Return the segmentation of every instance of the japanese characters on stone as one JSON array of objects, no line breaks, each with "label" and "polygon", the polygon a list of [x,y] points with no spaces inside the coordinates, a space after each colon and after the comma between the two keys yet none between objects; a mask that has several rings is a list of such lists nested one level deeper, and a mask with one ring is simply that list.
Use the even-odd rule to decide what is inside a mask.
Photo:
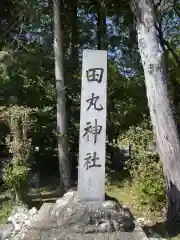
[{"label": "japanese characters on stone", "polygon": [[[98,119],[94,119],[92,122],[87,120],[86,125],[84,128],[84,132],[83,137],[86,137],[87,141],[89,141],[90,137],[93,137],[94,146],[98,140],[98,135],[100,135],[102,130],[102,124],[101,126],[98,122]],[[104,69],[102,68],[93,68],[86,70],[87,81],[90,82],[97,82],[97,84],[101,84],[103,77]],[[93,91],[90,97],[91,98],[86,99],[87,106],[86,111],[87,111],[91,108],[93,108],[94,111],[103,111],[104,107],[102,106],[100,97],[96,94]],[[97,167],[101,167],[101,164],[98,164],[99,157],[97,155],[96,149],[93,153],[87,152],[85,157],[84,160],[85,161],[84,166],[86,170]]]},{"label": "japanese characters on stone", "polygon": [[101,50],[91,50],[83,50],[82,72],[81,95],[81,110],[80,115],[79,148],[78,180],[78,197],[79,201],[101,201],[104,199],[105,185],[105,155],[106,127],[106,118],[107,88],[107,51]]}]

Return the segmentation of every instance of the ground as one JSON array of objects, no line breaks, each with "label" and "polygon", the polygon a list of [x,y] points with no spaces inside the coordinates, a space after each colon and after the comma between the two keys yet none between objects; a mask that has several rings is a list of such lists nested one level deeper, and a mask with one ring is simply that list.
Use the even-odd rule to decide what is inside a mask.
[{"label": "ground", "polygon": [[151,212],[148,208],[147,206],[141,206],[138,202],[138,198],[133,186],[134,185],[130,185],[128,182],[120,186],[116,185],[111,185],[108,190],[108,194],[113,197],[117,199],[120,203],[122,203],[128,206],[131,210],[133,214],[136,218],[143,218],[152,222],[147,223],[147,227],[144,227],[144,230],[146,233],[152,230],[154,232],[161,236],[163,238],[165,238],[169,240],[180,240],[180,227],[178,226],[175,228],[173,230],[172,236],[169,236],[167,229],[167,226],[165,222],[165,218],[163,217],[161,212]]},{"label": "ground", "polygon": [[[122,185],[115,183],[106,187],[106,192],[112,197],[116,198],[119,202],[124,204],[130,208],[133,214],[137,218],[142,218],[152,221],[143,229],[147,232],[152,229],[153,231],[157,233],[162,237],[173,240],[180,240],[180,234],[178,235],[177,231],[172,232],[174,236],[168,236],[166,223],[160,212],[154,213],[148,210],[147,206],[142,206],[138,203],[138,199],[135,191],[134,190],[133,186],[127,182]],[[58,187],[58,181],[52,178],[45,182],[43,186],[39,190],[32,189],[28,195],[28,199],[27,203],[30,207],[34,206],[39,208],[43,202],[54,202],[62,196]],[[10,215],[13,204],[13,201],[9,198],[4,198],[4,196],[8,194],[6,192],[1,186],[0,191],[0,223],[4,223],[9,215]],[[53,184],[46,184],[51,183]]]}]

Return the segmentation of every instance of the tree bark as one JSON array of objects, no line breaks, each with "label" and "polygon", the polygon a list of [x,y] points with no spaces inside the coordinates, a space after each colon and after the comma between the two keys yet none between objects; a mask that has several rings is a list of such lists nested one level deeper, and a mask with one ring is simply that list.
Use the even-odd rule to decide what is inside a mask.
[{"label": "tree bark", "polygon": [[72,13],[71,18],[71,54],[72,66],[73,74],[76,75],[78,70],[79,63],[78,54],[78,46],[77,48],[78,40],[78,32],[77,25],[78,27],[77,14],[77,10],[78,12],[77,5],[77,0],[74,0],[71,4],[71,9]]},{"label": "tree bark", "polygon": [[103,2],[99,0],[97,0],[96,4],[97,6],[97,49],[100,50],[107,49],[106,36],[106,16],[105,11],[104,2]]},{"label": "tree bark", "polygon": [[180,143],[176,124],[173,115],[167,88],[167,78],[164,59],[164,54],[160,44],[155,25],[155,16],[153,11],[153,7],[150,0],[134,0],[135,6],[136,24],[138,39],[138,44],[143,66],[144,71],[146,88],[149,108],[154,131],[157,139],[159,156],[162,162],[166,181],[166,186],[168,201],[167,221],[171,221],[175,220],[179,217],[180,209],[180,158]]},{"label": "tree bark", "polygon": [[63,32],[61,23],[60,0],[53,0],[54,6],[54,44],[55,66],[55,77],[56,81],[57,99],[57,131],[58,145],[59,163],[59,167],[61,183],[61,188],[62,186],[64,190],[67,190],[71,183],[68,156],[68,152],[67,131],[66,122],[65,91],[64,81],[63,60],[63,44],[62,40],[63,36]]},{"label": "tree bark", "polygon": [[[169,42],[164,39],[162,25],[162,18],[160,18],[158,22],[158,24],[156,24],[156,28],[158,33],[158,35],[162,49],[164,53],[165,68],[168,74],[169,70],[168,60],[169,58],[169,53],[171,53],[171,54],[174,59],[176,63],[177,67],[180,67],[180,59],[178,55],[177,55],[175,51],[171,46]],[[171,79],[171,85],[173,89],[173,103],[176,116],[177,115],[177,111],[179,106],[179,95],[178,97],[179,89],[179,84],[176,78],[172,78],[174,79]],[[154,7],[155,15],[157,21],[158,15],[160,15],[159,10],[158,12],[157,7]]]}]

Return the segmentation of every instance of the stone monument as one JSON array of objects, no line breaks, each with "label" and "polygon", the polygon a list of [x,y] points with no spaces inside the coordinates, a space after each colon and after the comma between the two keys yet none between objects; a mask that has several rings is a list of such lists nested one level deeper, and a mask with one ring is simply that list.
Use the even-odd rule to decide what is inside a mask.
[{"label": "stone monument", "polygon": [[99,50],[84,50],[83,54],[82,73],[81,102],[80,131],[79,138],[79,155],[78,178],[78,201],[104,201],[105,191],[104,187],[105,183],[105,154],[106,132],[106,109],[107,87],[107,51]]}]

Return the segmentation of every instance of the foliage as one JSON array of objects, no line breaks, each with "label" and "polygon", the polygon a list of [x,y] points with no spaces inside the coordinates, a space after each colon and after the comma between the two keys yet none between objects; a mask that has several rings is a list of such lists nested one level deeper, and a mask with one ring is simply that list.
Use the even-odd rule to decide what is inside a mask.
[{"label": "foliage", "polygon": [[149,121],[150,120],[144,120],[138,125],[130,126],[128,130],[124,133],[121,133],[119,137],[119,145],[122,147],[126,146],[129,141],[131,145],[131,158],[126,162],[127,169],[129,169],[132,175],[136,174],[137,169],[139,168],[140,164],[144,163],[147,159],[148,158],[152,159],[152,152],[155,142],[154,136],[152,132],[151,125]]},{"label": "foliage", "polygon": [[27,166],[20,165],[18,166],[14,166],[11,164],[7,164],[3,170],[3,179],[6,187],[10,189],[14,192],[16,190],[20,190],[24,188],[27,181],[27,179],[29,168],[28,170]]},{"label": "foliage", "polygon": [[121,135],[119,141],[120,146],[122,146],[129,142],[131,143],[131,155],[130,159],[126,163],[126,168],[130,171],[133,178],[133,181],[136,186],[136,189],[139,196],[139,200],[142,205],[147,204],[151,210],[159,209],[163,207],[163,206],[166,201],[164,186],[164,182],[163,171],[161,163],[157,155],[154,136],[151,127],[149,120],[145,120],[139,124],[135,126],[131,126],[128,131]]},{"label": "foliage", "polygon": [[167,199],[166,199],[164,182],[164,178],[162,168],[162,166],[160,162],[156,162],[152,161],[145,164],[143,164],[142,169],[139,169],[137,178],[135,183],[137,192],[139,192],[139,200],[142,205],[148,205],[151,211],[159,210],[162,210],[165,204]]},{"label": "foliage", "polygon": [[[118,69],[114,62],[110,60],[108,70],[108,103],[107,107],[108,109],[107,128],[108,141],[112,142],[114,138],[116,141],[120,133],[125,131],[133,124],[137,124],[144,119],[143,115],[148,113],[145,88],[144,81],[141,77],[125,77],[121,74],[120,74]],[[144,101],[141,101],[143,97]]]},{"label": "foliage", "polygon": [[10,200],[7,200],[1,203],[0,206],[0,224],[5,224],[7,222],[7,218],[9,217],[12,212],[13,206],[14,206],[14,202],[11,198]]},{"label": "foliage", "polygon": [[16,192],[16,197],[18,200],[21,198],[20,193],[25,187],[27,180],[28,173],[29,169],[28,167],[30,164],[30,160],[32,153],[32,149],[31,140],[29,137],[29,132],[31,129],[34,122],[31,120],[30,116],[34,110],[26,107],[20,106],[13,105],[15,106],[10,106],[6,109],[5,107],[1,108],[1,113],[2,112],[1,117],[7,124],[10,130],[10,133],[6,140],[7,140],[7,144],[9,151],[12,155],[12,159],[10,163],[5,166],[3,170],[3,179],[5,184],[8,188],[12,189],[15,194]]}]

